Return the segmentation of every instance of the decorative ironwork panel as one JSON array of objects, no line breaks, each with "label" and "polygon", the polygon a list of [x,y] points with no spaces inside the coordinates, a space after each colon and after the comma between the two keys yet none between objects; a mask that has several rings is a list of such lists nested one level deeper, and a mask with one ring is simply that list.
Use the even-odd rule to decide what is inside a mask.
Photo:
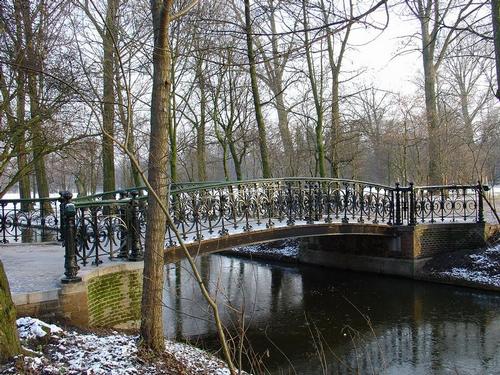
[{"label": "decorative ironwork panel", "polygon": [[25,200],[18,199],[10,200],[0,200],[0,242],[4,243],[15,242],[43,242],[59,240],[59,232],[60,214],[57,202],[57,198]]},{"label": "decorative ironwork panel", "polygon": [[[176,229],[185,241],[199,240],[214,235],[222,236],[236,232],[243,232],[286,225],[328,223],[336,222],[383,223],[391,224],[394,215],[393,188],[385,186],[350,180],[314,178],[293,178],[285,179],[261,180],[199,185],[173,190],[170,196],[169,208]],[[174,233],[169,228],[167,245],[172,246],[176,244]]]},{"label": "decorative ironwork panel", "polygon": [[479,207],[479,203],[482,199],[480,192],[480,186],[462,186],[451,185],[447,186],[441,186],[419,187],[415,188],[415,213],[417,222],[424,223],[451,222],[479,222],[481,214]]}]

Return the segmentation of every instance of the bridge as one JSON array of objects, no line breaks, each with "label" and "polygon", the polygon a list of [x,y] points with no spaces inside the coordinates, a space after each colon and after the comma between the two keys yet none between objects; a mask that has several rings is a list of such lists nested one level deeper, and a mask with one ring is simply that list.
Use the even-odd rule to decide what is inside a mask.
[{"label": "bridge", "polygon": [[[458,239],[468,235],[462,224],[472,224],[475,232],[482,231],[484,221],[483,192],[489,188],[481,185],[405,186],[392,186],[345,179],[313,178],[279,178],[228,182],[171,184],[168,197],[169,211],[180,238],[176,238],[172,226],[167,227],[165,235],[165,262],[177,261],[184,256],[180,246],[181,240],[193,255],[224,250],[232,247],[297,237],[301,238],[325,236],[382,237],[388,239],[386,252],[406,254],[415,250],[408,243],[415,240],[407,238],[419,226],[446,229],[449,238],[450,229]],[[62,241],[66,251],[64,283],[78,280],[78,263],[82,266],[101,264],[103,257],[127,259],[133,261],[142,259],[143,241],[147,219],[147,192],[143,187],[72,199],[71,192],[60,192],[60,197],[30,200],[0,200],[0,241],[4,243],[56,240]]]}]

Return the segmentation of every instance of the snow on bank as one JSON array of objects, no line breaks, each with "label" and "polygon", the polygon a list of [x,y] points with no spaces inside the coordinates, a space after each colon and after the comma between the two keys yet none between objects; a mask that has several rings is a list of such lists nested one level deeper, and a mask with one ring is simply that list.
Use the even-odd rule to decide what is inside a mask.
[{"label": "snow on bank", "polygon": [[452,278],[457,279],[469,281],[482,284],[495,286],[500,287],[500,275],[492,276],[480,271],[474,271],[463,268],[454,268],[450,271],[446,272],[442,272],[441,275],[448,276]]},{"label": "snow on bank", "polygon": [[270,243],[261,244],[257,245],[252,245],[241,247],[236,247],[229,252],[248,256],[261,256],[273,258],[279,260],[294,260],[298,258],[299,250],[299,244],[297,240],[285,240],[281,241],[277,241]]},{"label": "snow on bank", "polygon": [[462,266],[457,266],[450,269],[450,270],[438,272],[438,275],[450,278],[474,282],[475,283],[500,287],[500,244],[480,252],[466,255]]},{"label": "snow on bank", "polygon": [[[137,336],[121,334],[114,332],[109,335],[85,334],[72,331],[65,331],[55,325],[47,324],[37,319],[31,318],[22,318],[17,320],[19,335],[25,345],[29,345],[29,340],[44,338],[46,343],[38,357],[21,357],[9,366],[0,369],[1,374],[18,374],[21,367],[21,373],[50,374],[66,374],[70,375],[83,374],[95,375],[102,374],[116,375],[121,374],[131,375],[140,374],[203,374],[226,375],[231,373],[222,361],[197,348],[185,344],[177,343],[166,340],[166,353],[177,360],[166,363],[164,357],[152,362],[146,361],[139,356],[139,349],[137,345]],[[35,349],[40,351],[40,345],[36,344]]]},{"label": "snow on bank", "polygon": [[55,325],[49,324],[35,318],[28,317],[24,318],[20,318],[16,321],[18,328],[19,336],[21,340],[28,340],[32,339],[41,338],[49,334],[54,334],[61,333],[62,329]]}]

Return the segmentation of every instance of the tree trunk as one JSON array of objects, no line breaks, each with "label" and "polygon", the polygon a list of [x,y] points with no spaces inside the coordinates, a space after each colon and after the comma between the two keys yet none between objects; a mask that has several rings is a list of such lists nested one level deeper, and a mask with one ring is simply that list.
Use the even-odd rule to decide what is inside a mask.
[{"label": "tree trunk", "polygon": [[278,125],[283,144],[286,161],[286,172],[288,176],[294,176],[296,171],[296,165],[294,148],[291,133],[289,128],[288,115],[285,105],[283,83],[283,74],[286,59],[280,59],[280,52],[278,46],[278,36],[275,17],[275,7],[272,0],[269,2],[270,8],[270,20],[272,35],[271,34],[272,56],[272,67],[269,71],[271,87],[270,87],[275,97],[278,117]]},{"label": "tree trunk", "polygon": [[250,8],[250,0],[244,0],[245,8],[245,23],[247,47],[247,52],[249,63],[249,68],[253,98],[254,103],[256,120],[258,129],[260,150],[262,167],[262,174],[263,178],[270,178],[272,175],[269,161],[267,141],[266,129],[262,112],[257,77],[255,62],[255,55],[253,47]]},{"label": "tree trunk", "polygon": [[428,161],[429,165],[428,172],[428,179],[430,184],[438,184],[442,183],[442,177],[439,122],[437,107],[436,84],[436,70],[434,64],[434,42],[430,37],[428,30],[428,24],[426,20],[421,20],[422,30],[422,45],[423,57],[424,79],[425,102],[426,108],[426,115],[428,134]]},{"label": "tree trunk", "polygon": [[223,153],[223,163],[224,177],[225,181],[229,181],[230,180],[229,169],[227,163],[227,144],[225,141],[222,145]]},{"label": "tree trunk", "polygon": [[[43,38],[42,30],[38,30],[39,34],[36,39],[32,29],[32,17],[29,0],[22,1],[22,7],[26,49],[26,64],[28,67],[28,93],[30,101],[30,114],[33,155],[37,192],[39,198],[49,198],[49,189],[46,171],[44,156],[46,152],[47,141],[43,135],[42,128],[40,98],[41,96],[43,77],[37,73],[42,67],[42,58],[40,49],[44,45],[37,45]],[[45,213],[53,211],[50,204],[44,204]],[[41,10],[41,17],[43,17],[43,10]]]},{"label": "tree trunk", "polygon": [[[136,148],[134,132],[133,113],[132,107],[130,103],[128,105],[128,110],[125,111],[126,106],[122,92],[122,88],[118,66],[118,62],[115,58],[115,70],[117,90],[117,95],[120,121],[127,136],[127,149],[132,152],[137,160],[139,160]],[[140,172],[134,163],[130,160],[130,168],[132,177],[133,187],[139,187],[144,185]]]},{"label": "tree trunk", "polygon": [[331,144],[331,177],[338,178],[340,174],[338,150],[340,139],[340,117],[339,94],[339,86],[338,75],[332,78],[332,84],[331,123],[330,146]]},{"label": "tree trunk", "polygon": [[14,304],[12,300],[9,284],[5,273],[2,261],[0,259],[0,363],[4,363],[13,357],[21,353],[21,346],[19,340],[16,322],[16,312]]},{"label": "tree trunk", "polygon": [[[309,33],[306,31],[304,32],[306,57],[308,69],[308,77],[310,82],[315,106],[316,114],[315,139],[316,147],[317,171],[320,177],[326,177],[325,164],[325,156],[323,134],[323,113],[322,100],[318,91],[317,82],[316,82],[311,52],[311,46],[309,38]],[[306,7],[306,0],[302,0],[303,21],[304,29],[307,30],[308,26]]]},{"label": "tree trunk", "polygon": [[[177,182],[177,133],[176,102],[176,98],[175,94],[176,90],[175,79],[175,70],[171,68],[171,87],[170,98],[172,106],[168,113],[169,118],[168,125],[168,137],[170,144],[170,156],[169,160],[170,174],[171,181],[174,183]],[[172,67],[174,66],[171,62]]]},{"label": "tree trunk", "polygon": [[200,120],[196,127],[196,147],[197,169],[197,175],[198,181],[205,181],[207,177],[206,174],[206,148],[205,144],[206,114],[207,101],[203,71],[203,61],[200,57],[197,62],[196,71],[196,75],[200,92]]},{"label": "tree trunk", "polygon": [[[171,15],[172,0],[151,0],[151,8],[154,31],[153,76],[152,100],[151,98],[150,146],[148,166],[148,181],[152,188],[163,202],[167,202],[168,183],[167,179],[168,133],[170,117],[171,69],[171,53],[168,35],[169,19]],[[162,314],[162,303],[164,276],[164,262],[163,257],[166,222],[166,217],[159,204],[151,193],[149,194],[145,246],[141,327],[141,337],[146,348],[159,352],[164,350],[164,338]]]},{"label": "tree trunk", "polygon": [[115,95],[114,88],[114,42],[116,35],[116,21],[118,2],[117,0],[107,0],[106,23],[102,33],[103,43],[103,131],[104,131],[102,143],[103,177],[103,192],[110,192],[116,190],[115,179],[114,150],[113,138],[114,134]]},{"label": "tree trunk", "polygon": [[496,71],[496,75],[497,89],[495,95],[500,101],[500,0],[491,0],[491,7],[493,32],[494,46],[495,53]]},{"label": "tree trunk", "polygon": [[228,139],[229,147],[235,170],[236,178],[239,182],[242,178],[243,174],[242,173],[241,160],[236,149],[235,140],[234,142],[233,138],[231,133],[227,138]]},{"label": "tree trunk", "polygon": [[283,89],[280,81],[276,88],[277,92],[272,91],[276,98],[276,102],[278,118],[278,125],[284,148],[284,152],[286,159],[286,171],[288,176],[294,176],[296,173],[296,157],[292,140],[292,138],[288,123],[288,116],[287,111],[285,106]]},{"label": "tree trunk", "polygon": [[[331,102],[331,127],[330,131],[331,175],[334,178],[338,178],[340,174],[339,169],[339,163],[338,148],[340,143],[341,129],[340,106],[339,98],[340,84],[339,79],[341,67],[350,33],[351,29],[350,22],[345,29],[345,34],[340,43],[337,56],[335,56],[334,49],[335,45],[334,34],[328,26],[326,38],[327,43],[329,66],[330,64],[332,97]],[[320,5],[323,17],[323,21],[326,26],[330,23],[326,6],[323,0],[321,0]],[[352,2],[349,5],[351,19],[353,9]]]},{"label": "tree trunk", "polygon": [[[29,172],[26,148],[26,143],[25,104],[25,77],[23,72],[19,69],[17,73],[17,99],[16,114],[17,118],[15,144],[17,159],[18,170],[22,174],[18,181],[20,199],[31,199],[30,183],[29,178]],[[31,208],[29,203],[23,202],[21,205],[21,211],[29,211]]]}]

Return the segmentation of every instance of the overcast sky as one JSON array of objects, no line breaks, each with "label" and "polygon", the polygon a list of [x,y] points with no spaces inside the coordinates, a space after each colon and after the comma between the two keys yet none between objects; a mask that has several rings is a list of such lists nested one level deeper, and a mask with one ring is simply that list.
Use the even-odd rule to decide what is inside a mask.
[{"label": "overcast sky", "polygon": [[[410,47],[402,48],[408,40],[407,35],[413,34],[419,30],[419,22],[391,11],[388,26],[384,31],[359,29],[355,30],[350,39],[351,45],[355,45],[357,50],[350,51],[348,61],[353,69],[361,66],[366,67],[367,71],[363,77],[367,82],[373,82],[375,87],[388,90],[397,91],[407,94],[414,93],[416,89],[415,79],[422,71],[421,53],[415,50],[417,40],[413,41],[413,52]],[[386,19],[380,12],[375,17],[382,22]]]}]

